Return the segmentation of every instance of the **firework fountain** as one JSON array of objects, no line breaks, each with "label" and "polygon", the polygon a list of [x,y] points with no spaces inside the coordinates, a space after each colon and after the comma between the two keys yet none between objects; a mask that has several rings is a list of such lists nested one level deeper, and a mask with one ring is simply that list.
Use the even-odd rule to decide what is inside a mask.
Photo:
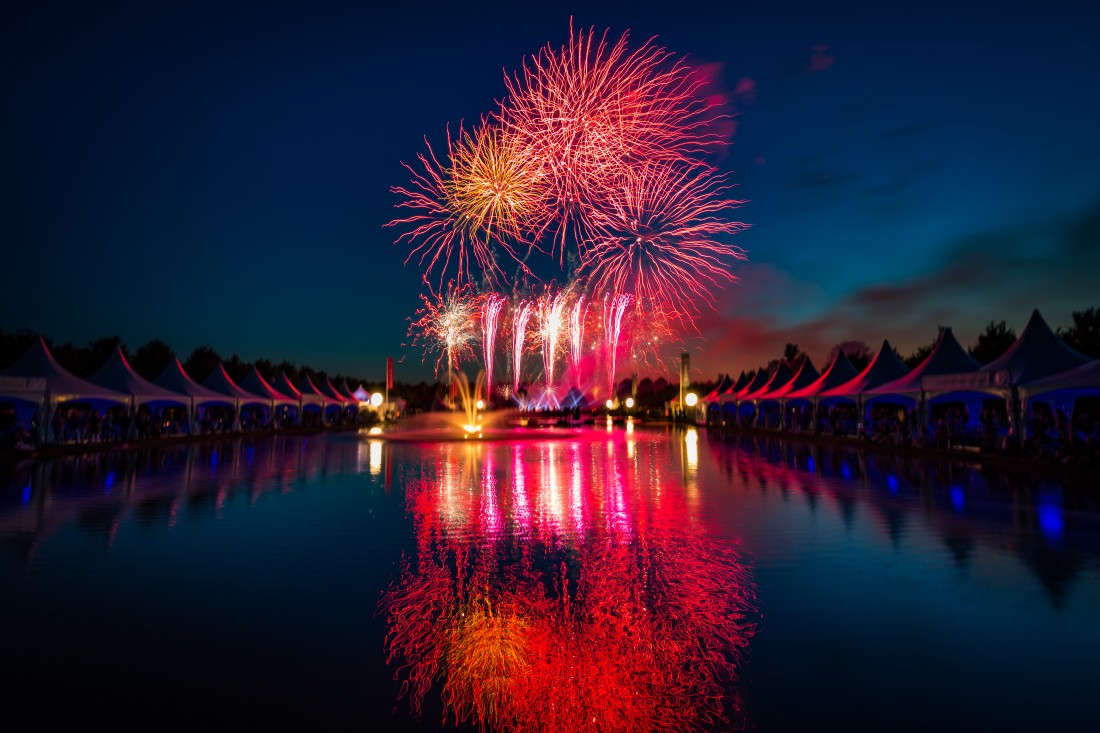
[{"label": "firework fountain", "polygon": [[563,324],[563,316],[566,303],[566,299],[563,293],[548,293],[538,302],[539,312],[539,332],[541,340],[546,396],[547,403],[557,406],[557,401],[554,394],[554,383],[555,365],[558,349],[558,343]]},{"label": "firework fountain", "polygon": [[513,311],[512,355],[513,365],[513,395],[517,394],[520,390],[522,375],[522,364],[528,325],[533,311],[532,304],[525,302],[520,302]]},{"label": "firework fountain", "polygon": [[493,393],[493,360],[501,310],[505,302],[503,297],[495,293],[490,293],[484,297],[481,310],[482,322],[482,342],[484,357],[484,365],[487,397],[491,400]]},{"label": "firework fountain", "polygon": [[616,354],[620,335],[623,316],[630,301],[630,295],[618,295],[605,298],[603,310],[603,331],[605,354],[605,365],[608,383],[608,394],[610,399],[614,399],[615,393]]}]

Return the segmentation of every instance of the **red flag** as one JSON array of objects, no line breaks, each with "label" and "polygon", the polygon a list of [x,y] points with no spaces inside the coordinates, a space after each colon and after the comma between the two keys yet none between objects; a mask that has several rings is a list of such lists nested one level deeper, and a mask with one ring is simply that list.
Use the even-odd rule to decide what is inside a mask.
[{"label": "red flag", "polygon": [[393,389],[394,384],[393,369],[393,357],[387,357],[386,374],[386,390]]}]

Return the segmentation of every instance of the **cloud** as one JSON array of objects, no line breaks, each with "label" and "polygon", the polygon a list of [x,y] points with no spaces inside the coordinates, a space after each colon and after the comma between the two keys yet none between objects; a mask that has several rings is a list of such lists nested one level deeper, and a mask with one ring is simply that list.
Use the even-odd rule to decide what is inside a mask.
[{"label": "cloud", "polygon": [[737,100],[745,104],[752,104],[756,101],[757,91],[757,84],[755,80],[749,77],[741,77],[738,82],[732,93]]},{"label": "cloud", "polygon": [[812,47],[812,53],[809,61],[808,72],[813,73],[824,71],[833,65],[836,60],[836,57],[828,53],[829,49],[828,44],[819,44]]},{"label": "cloud", "polygon": [[875,348],[887,337],[904,355],[934,340],[939,325],[952,326],[965,345],[973,341],[988,322],[1005,320],[1019,332],[1032,308],[1039,308],[1052,326],[1066,325],[1072,311],[1099,305],[1094,276],[1100,269],[1100,197],[1093,204],[1065,214],[1012,224],[953,238],[940,246],[944,254],[927,270],[896,280],[871,282],[835,300],[828,300],[814,283],[799,280],[773,263],[749,263],[738,268],[741,281],[722,294],[717,311],[698,320],[706,344],[696,361],[704,373],[748,370],[781,356],[785,343],[797,343],[821,367],[833,345],[843,340],[863,340]]}]

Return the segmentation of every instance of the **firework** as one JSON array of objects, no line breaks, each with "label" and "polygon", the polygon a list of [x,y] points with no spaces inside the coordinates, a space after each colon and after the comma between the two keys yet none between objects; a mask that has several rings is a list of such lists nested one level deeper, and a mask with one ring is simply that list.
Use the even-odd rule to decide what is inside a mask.
[{"label": "firework", "polygon": [[741,249],[720,240],[746,227],[722,215],[742,202],[728,198],[725,178],[709,169],[664,163],[651,163],[631,168],[622,175],[620,187],[591,213],[593,235],[587,243],[583,275],[594,290],[633,293],[640,306],[673,315],[690,326],[702,303],[714,305],[714,290],[731,281],[730,261],[745,258]]},{"label": "firework", "polygon": [[423,305],[415,314],[419,317],[410,325],[410,333],[414,336],[413,342],[423,344],[427,350],[438,350],[440,354],[435,366],[437,376],[441,364],[445,359],[448,372],[456,371],[458,359],[472,356],[472,348],[477,336],[477,304],[466,288],[452,284],[438,294],[420,295]]},{"label": "firework", "polygon": [[623,315],[631,300],[629,295],[606,296],[603,305],[603,334],[605,350],[609,398],[614,399],[615,391],[616,355],[621,328]]},{"label": "firework", "polygon": [[512,350],[513,364],[513,394],[519,393],[522,371],[522,359],[527,330],[533,310],[531,303],[521,302],[515,308],[513,312],[513,346]]},{"label": "firework", "polygon": [[551,295],[549,292],[538,301],[539,317],[539,332],[542,344],[542,354],[546,387],[548,396],[552,394],[554,382],[554,370],[558,347],[558,342],[563,323],[563,316],[566,303],[566,296],[561,292]]},{"label": "firework", "polygon": [[486,393],[491,399],[492,393],[493,371],[493,362],[496,339],[498,330],[500,313],[505,301],[503,297],[495,293],[490,293],[483,298],[481,312],[482,334],[482,340],[486,378]]},{"label": "firework", "polygon": [[610,44],[606,32],[598,38],[594,29],[574,31],[571,24],[569,42],[558,50],[549,45],[523,65],[522,73],[505,78],[509,94],[499,115],[503,126],[538,162],[547,205],[559,224],[555,244],[561,261],[571,227],[576,237],[583,238],[587,203],[613,180],[620,169],[648,159],[679,160],[703,153],[713,142],[710,122],[723,115],[698,97],[701,77],[667,51],[649,41],[630,53],[627,34]]},{"label": "firework", "polygon": [[579,295],[573,305],[570,316],[569,326],[571,342],[571,365],[573,369],[575,381],[579,381],[579,372],[583,349],[583,341],[585,320],[587,313],[587,305],[583,295]]},{"label": "firework", "polygon": [[422,171],[402,163],[412,176],[409,185],[392,187],[390,191],[404,198],[396,207],[413,210],[409,216],[396,218],[386,225],[410,227],[395,242],[405,242],[411,247],[405,264],[417,256],[427,282],[433,272],[438,271],[440,285],[454,267],[456,281],[460,286],[472,280],[474,264],[488,280],[494,281],[505,276],[497,259],[498,249],[526,270],[511,242],[521,238],[523,224],[539,201],[534,186],[533,168],[527,156],[508,146],[499,129],[484,124],[471,135],[460,126],[457,137],[447,133],[447,163],[441,162],[426,139],[427,153],[417,154]]}]

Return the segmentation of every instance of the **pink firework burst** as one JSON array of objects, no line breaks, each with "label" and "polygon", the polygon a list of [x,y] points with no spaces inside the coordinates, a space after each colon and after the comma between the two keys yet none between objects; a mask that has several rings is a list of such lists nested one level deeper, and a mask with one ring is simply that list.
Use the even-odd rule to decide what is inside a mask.
[{"label": "pink firework burst", "polygon": [[608,43],[607,32],[598,37],[594,29],[574,31],[571,21],[569,42],[558,50],[550,44],[524,64],[521,74],[505,78],[509,93],[498,116],[505,130],[541,164],[540,182],[545,185],[548,212],[559,224],[555,244],[562,259],[569,228],[578,229],[577,240],[584,238],[587,203],[618,174],[621,168],[646,160],[685,160],[704,153],[722,138],[714,133],[715,121],[726,116],[722,110],[698,93],[706,80],[666,50],[648,41],[630,52],[626,32],[614,43]]},{"label": "pink firework burst", "polygon": [[500,294],[490,293],[483,296],[481,309],[482,335],[482,343],[484,355],[484,361],[486,376],[486,395],[492,396],[494,352],[499,325],[499,319],[505,300]]},{"label": "pink firework burst", "polygon": [[583,274],[592,292],[632,292],[640,308],[649,308],[692,326],[702,304],[713,307],[716,289],[735,279],[730,270],[733,260],[746,258],[741,249],[722,240],[747,226],[728,218],[727,211],[743,203],[728,197],[729,186],[723,176],[706,167],[666,163],[649,163],[624,170],[618,186],[591,212],[592,234],[585,244]]}]

